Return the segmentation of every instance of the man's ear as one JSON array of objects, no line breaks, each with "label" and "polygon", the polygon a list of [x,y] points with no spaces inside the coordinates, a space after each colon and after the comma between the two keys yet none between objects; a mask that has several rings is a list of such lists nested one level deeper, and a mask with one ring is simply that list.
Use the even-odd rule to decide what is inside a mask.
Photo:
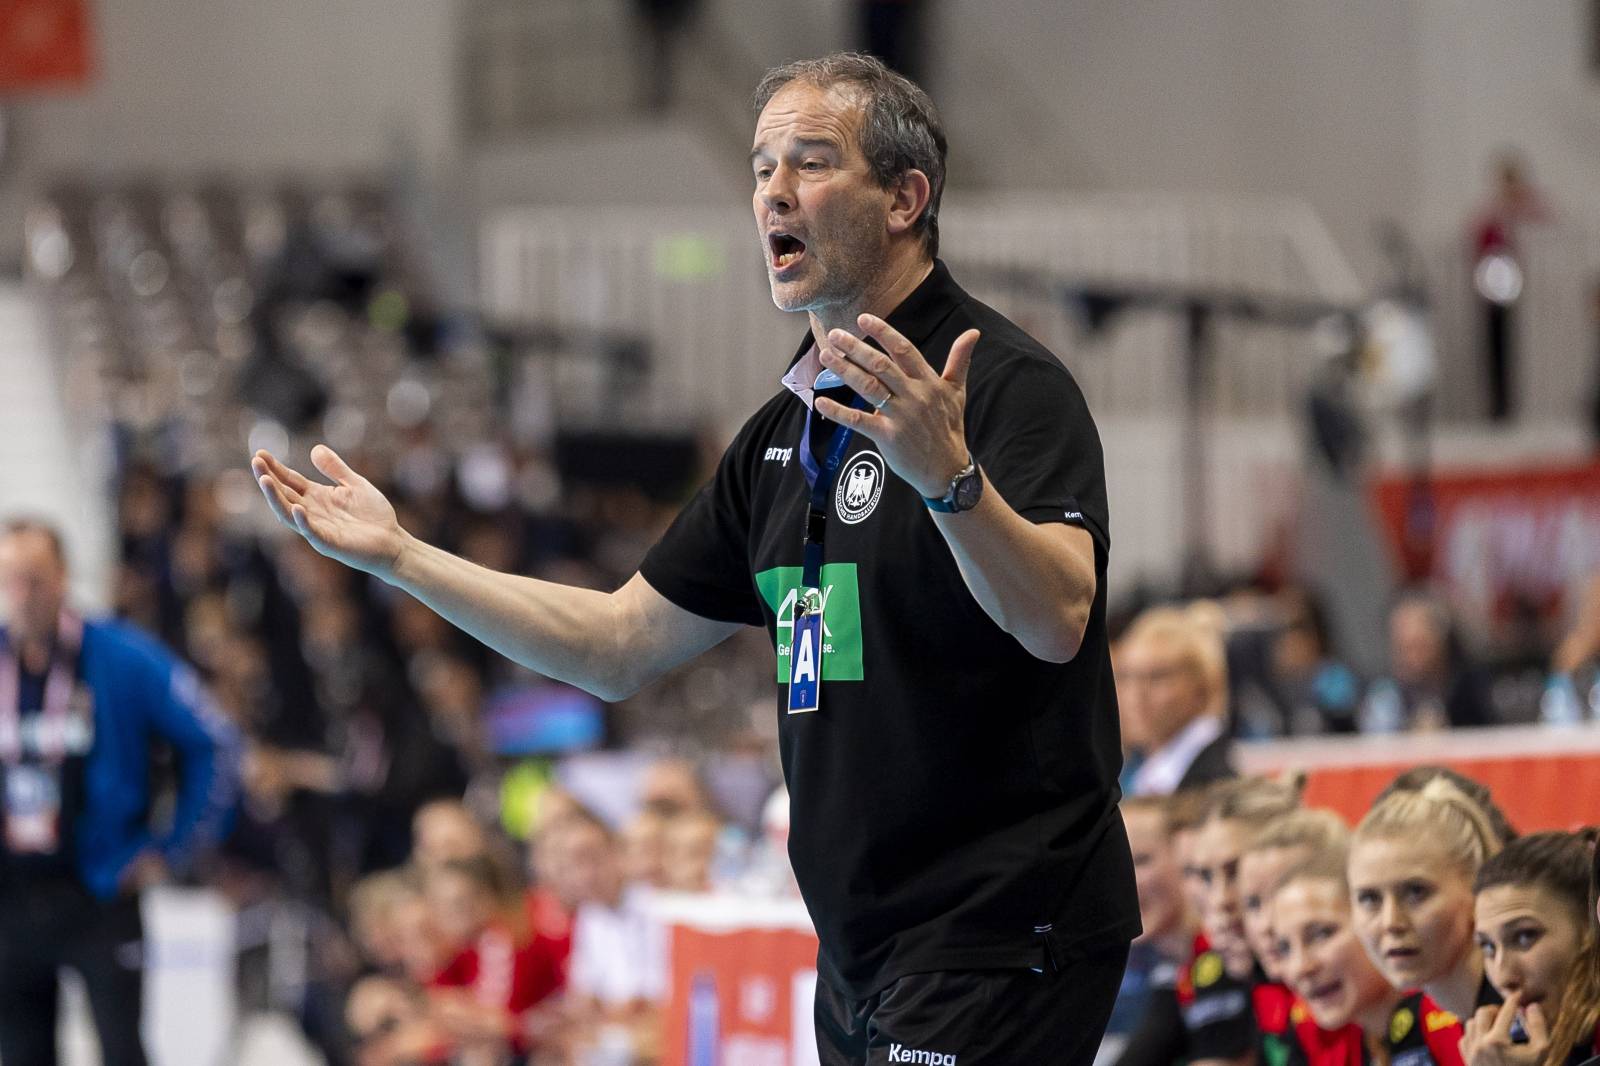
[{"label": "man's ear", "polygon": [[905,172],[889,190],[892,194],[889,207],[888,225],[889,233],[896,236],[913,228],[928,207],[931,197],[931,184],[925,173],[915,168]]}]

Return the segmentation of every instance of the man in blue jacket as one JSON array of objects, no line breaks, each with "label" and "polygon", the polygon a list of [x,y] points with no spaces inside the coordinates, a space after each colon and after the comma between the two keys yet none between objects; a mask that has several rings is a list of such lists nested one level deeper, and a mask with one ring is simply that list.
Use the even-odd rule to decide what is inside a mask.
[{"label": "man in blue jacket", "polygon": [[[0,630],[0,1063],[54,1065],[58,968],[71,967],[84,979],[106,1066],[141,1066],[146,1062],[140,1039],[143,951],[138,892],[189,864],[222,835],[237,795],[237,736],[208,706],[194,671],[153,640],[117,622],[84,620],[67,607],[67,566],[59,534],[41,522],[14,520],[0,527],[0,605],[9,624]],[[150,768],[153,742],[164,740],[177,756],[178,790],[170,824],[152,828]]]}]

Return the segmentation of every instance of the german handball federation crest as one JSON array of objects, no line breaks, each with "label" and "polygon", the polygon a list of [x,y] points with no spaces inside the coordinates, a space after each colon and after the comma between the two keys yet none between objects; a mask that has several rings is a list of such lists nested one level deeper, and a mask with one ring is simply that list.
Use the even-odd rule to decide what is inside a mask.
[{"label": "german handball federation crest", "polygon": [[885,479],[885,466],[881,456],[872,451],[862,451],[852,457],[841,474],[835,492],[835,509],[840,520],[847,524],[856,524],[868,517],[876,507],[883,490]]}]

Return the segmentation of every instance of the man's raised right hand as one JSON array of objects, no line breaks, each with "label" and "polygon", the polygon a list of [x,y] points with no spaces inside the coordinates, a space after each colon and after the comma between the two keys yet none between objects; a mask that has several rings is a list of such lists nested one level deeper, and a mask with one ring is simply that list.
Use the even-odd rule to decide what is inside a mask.
[{"label": "man's raised right hand", "polygon": [[254,454],[251,465],[255,477],[276,517],[305,538],[319,553],[388,581],[408,540],[388,499],[366,479],[354,471],[329,447],[319,444],[311,450],[311,463],[335,484],[317,484],[262,449]]}]

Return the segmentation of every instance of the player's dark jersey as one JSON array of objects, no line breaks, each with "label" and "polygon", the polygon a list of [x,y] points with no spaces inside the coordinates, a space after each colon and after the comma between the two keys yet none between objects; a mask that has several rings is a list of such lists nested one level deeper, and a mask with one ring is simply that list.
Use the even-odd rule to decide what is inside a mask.
[{"label": "player's dark jersey", "polygon": [[1567,1066],[1600,1066],[1600,1025],[1587,1041],[1582,1041],[1573,1047],[1566,1061]]},{"label": "player's dark jersey", "polygon": [[1204,938],[1197,938],[1195,958],[1180,975],[1177,993],[1188,1041],[1189,1058],[1194,1059],[1236,1059],[1248,1055],[1257,1043],[1250,981],[1237,979],[1228,973],[1221,955],[1205,944]]}]

